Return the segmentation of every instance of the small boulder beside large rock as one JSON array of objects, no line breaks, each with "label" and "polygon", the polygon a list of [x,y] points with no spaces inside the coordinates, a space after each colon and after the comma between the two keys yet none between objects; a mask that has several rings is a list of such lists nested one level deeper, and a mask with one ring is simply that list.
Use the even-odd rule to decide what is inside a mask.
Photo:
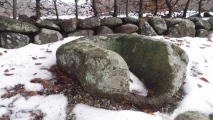
[{"label": "small boulder beside large rock", "polygon": [[119,26],[123,24],[122,20],[120,18],[114,17],[109,17],[101,19],[101,26],[107,26],[111,28],[114,28]]},{"label": "small boulder beside large rock", "polygon": [[77,28],[77,19],[73,18],[72,19],[66,20],[58,23],[58,24],[62,31],[67,32],[67,33],[75,31]]},{"label": "small boulder beside large rock", "polygon": [[154,29],[158,34],[158,35],[162,35],[167,29],[167,25],[164,19],[158,16],[153,16],[155,17],[150,18],[148,22],[149,22],[149,23]]},{"label": "small boulder beside large rock", "polygon": [[100,22],[100,18],[98,17],[90,17],[92,18],[88,18],[81,20],[82,19],[78,20],[78,27],[81,29],[94,29],[99,27],[101,23]]},{"label": "small boulder beside large rock", "polygon": [[129,24],[125,24],[120,26],[116,28],[115,27],[115,31],[114,29],[115,33],[121,33],[128,34],[132,33],[137,32],[139,28],[138,27],[137,25],[128,23]]}]

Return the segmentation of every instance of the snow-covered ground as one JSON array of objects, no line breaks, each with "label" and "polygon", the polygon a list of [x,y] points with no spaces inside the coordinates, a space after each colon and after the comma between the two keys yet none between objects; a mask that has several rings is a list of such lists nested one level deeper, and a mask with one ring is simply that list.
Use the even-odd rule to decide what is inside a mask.
[{"label": "snow-covered ground", "polygon": [[[11,89],[20,84],[24,84],[23,89],[26,91],[40,91],[44,89],[42,85],[38,83],[31,83],[30,81],[35,78],[39,78],[47,80],[51,78],[52,74],[44,68],[50,68],[51,66],[56,64],[55,52],[60,45],[75,39],[79,37],[70,37],[58,42],[42,45],[30,44],[24,47],[17,49],[6,49],[0,48],[0,120],[4,114],[11,113],[10,120],[30,120],[34,113],[41,111],[44,115],[44,120],[66,120],[66,108],[68,103],[67,98],[63,94],[47,95],[37,95],[32,93],[33,95],[26,97],[19,94],[9,98],[9,97],[4,98],[3,96],[10,92],[16,92]],[[173,113],[167,114],[156,112],[152,115],[139,111],[123,110],[125,111],[114,111],[95,108],[82,104],[77,105],[70,114],[75,115],[77,120],[140,120],[171,120],[180,113],[191,110],[200,112],[206,115],[213,113],[213,73],[212,75],[213,67],[213,38],[207,40],[207,38],[193,38],[189,37],[179,38],[169,38],[161,36],[157,36],[156,38],[162,39],[178,45],[187,52],[190,60],[187,69],[187,75],[185,80],[184,89],[186,93],[183,99],[179,104],[178,108],[175,109]]]}]

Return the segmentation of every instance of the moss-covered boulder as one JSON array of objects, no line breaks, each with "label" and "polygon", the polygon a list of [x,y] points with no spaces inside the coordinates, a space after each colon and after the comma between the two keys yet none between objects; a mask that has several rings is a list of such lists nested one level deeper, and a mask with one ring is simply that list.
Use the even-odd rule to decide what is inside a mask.
[{"label": "moss-covered boulder", "polygon": [[83,87],[90,95],[114,99],[120,99],[124,98],[124,95],[128,93],[128,89],[129,87],[128,83],[129,79],[129,72],[128,67],[126,63],[121,56],[114,52],[109,50],[104,49],[94,45],[87,41],[74,41],[76,42],[71,42],[61,46],[57,51],[56,55],[57,57],[57,63],[60,68],[66,73],[71,76],[73,75],[70,73],[75,73],[78,79]]},{"label": "moss-covered boulder", "polygon": [[174,120],[209,120],[208,117],[196,111],[188,111],[183,113],[182,113],[177,116]]},{"label": "moss-covered boulder", "polygon": [[44,28],[56,30],[60,31],[60,27],[57,25],[52,21],[46,20],[42,20],[40,19],[36,21],[36,26],[40,28]]},{"label": "moss-covered boulder", "polygon": [[187,19],[183,20],[183,21],[179,23],[174,25],[174,26],[169,27],[165,34],[166,35],[172,37],[187,37],[185,36],[195,37],[195,31],[196,33],[195,28],[195,26],[193,22],[189,20],[185,20]]},{"label": "moss-covered boulder", "polygon": [[92,30],[77,30],[73,32],[68,34],[68,36],[90,36],[94,35],[94,31]]},{"label": "moss-covered boulder", "polygon": [[30,42],[30,38],[26,35],[18,33],[7,32],[4,32],[0,33],[0,47],[8,49],[13,49],[22,47],[28,45]]},{"label": "moss-covered boulder", "polygon": [[142,19],[140,19],[139,22],[139,34],[143,35],[152,36],[156,36],[157,34],[153,28],[146,20]]},{"label": "moss-covered boulder", "polygon": [[82,19],[84,20],[80,19],[78,21],[78,27],[81,29],[94,29],[99,27],[101,23],[100,22],[100,18],[98,17],[89,17],[91,18]]},{"label": "moss-covered boulder", "polygon": [[68,33],[71,32],[75,31],[77,28],[77,19],[73,18],[71,18],[71,19],[60,22],[58,24],[61,30]]},{"label": "moss-covered boulder", "polygon": [[0,31],[4,31],[4,32],[6,31],[11,32],[26,33],[34,33],[38,31],[39,29],[35,26],[31,24],[24,22],[20,22],[22,21],[12,19],[7,17],[0,16]]},{"label": "moss-covered boulder", "polygon": [[60,32],[57,31],[44,28],[42,29],[41,30],[34,38],[34,43],[37,44],[43,44],[55,42],[61,40],[63,37]]},{"label": "moss-covered boulder", "polygon": [[100,26],[97,30],[97,35],[102,35],[113,34],[114,33],[113,30],[106,26]]},{"label": "moss-covered boulder", "polygon": [[155,16],[151,18],[148,20],[149,23],[154,29],[157,33],[158,35],[162,35],[167,29],[167,25],[164,19],[158,16]]},{"label": "moss-covered boulder", "polygon": [[121,19],[116,17],[109,17],[101,19],[101,26],[107,26],[111,28],[114,28],[119,26],[123,24],[121,23],[123,23]]},{"label": "moss-covered boulder", "polygon": [[[122,67],[125,64],[119,56],[120,55],[125,61],[132,72],[140,79],[144,79],[147,88],[153,91],[152,96],[144,97],[145,96],[134,95],[130,93],[125,91],[123,95],[125,99],[133,103],[137,106],[142,108],[151,107],[153,108],[163,106],[171,100],[173,95],[177,92],[182,85],[185,78],[186,68],[188,62],[188,58],[185,52],[177,46],[171,43],[167,42],[157,39],[145,36],[139,35],[126,35],[118,35],[96,36],[80,38],[75,41],[70,42],[63,45],[58,49],[56,54],[58,66],[66,73],[70,75],[75,72],[83,87],[85,82],[82,83],[81,79],[87,80],[93,78],[97,80],[93,84],[97,85],[98,81],[103,81],[104,77],[98,77],[101,72],[102,76],[112,76],[116,75],[116,77],[112,77],[113,82],[112,82],[110,77],[105,77],[109,79],[105,82],[106,86],[112,85],[116,81],[121,81],[126,82],[130,78],[126,78],[130,75],[126,75],[124,71],[128,71],[126,67],[121,70],[124,72],[117,72],[105,73],[101,71],[106,71],[112,68],[116,70],[120,67],[116,66],[121,64],[122,61]],[[112,62],[105,67],[97,66],[103,64],[102,60],[108,58],[110,54],[104,54],[109,52],[107,51],[115,51],[112,53],[116,56],[110,59],[117,59],[116,61],[117,65]],[[89,66],[94,70],[88,69],[87,61],[90,57],[93,59],[97,59],[94,63]],[[92,71],[99,74],[94,74],[88,77],[84,77]],[[110,95],[109,93],[108,98],[113,98],[115,95],[111,95],[113,91],[112,90]],[[97,57],[97,54],[102,54],[101,56],[107,58],[101,58]],[[83,51],[88,51],[87,54]],[[123,88],[126,89],[126,84]],[[85,87],[84,87],[84,89],[90,89]],[[121,78],[119,79],[113,79],[115,78]],[[115,52],[119,54],[115,54]],[[92,84],[92,82],[88,83]]]},{"label": "moss-covered boulder", "polygon": [[137,31],[139,30],[137,29],[139,29],[137,25],[128,23],[129,24],[125,24],[120,26],[116,28],[115,27],[115,31],[114,29],[115,33],[121,33],[128,34],[133,33]]}]

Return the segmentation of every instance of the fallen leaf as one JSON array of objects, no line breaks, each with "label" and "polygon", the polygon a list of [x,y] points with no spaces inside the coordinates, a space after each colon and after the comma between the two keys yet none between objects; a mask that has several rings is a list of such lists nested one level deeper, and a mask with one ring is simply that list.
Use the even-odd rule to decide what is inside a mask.
[{"label": "fallen leaf", "polygon": [[185,41],[177,39],[176,41],[178,42],[182,42],[181,43]]},{"label": "fallen leaf", "polygon": [[61,86],[57,85],[54,85],[50,87],[51,90],[55,90],[56,91],[61,89]]},{"label": "fallen leaf", "polygon": [[197,75],[202,75],[204,74],[200,72],[196,72],[199,74]]},{"label": "fallen leaf", "polygon": [[47,49],[46,52],[48,53],[52,53],[52,51]]},{"label": "fallen leaf", "polygon": [[154,115],[153,110],[149,109],[143,109],[142,111],[148,114],[156,116],[155,115],[155,113]]},{"label": "fallen leaf", "polygon": [[201,84],[197,84],[197,85],[200,89],[202,86]]},{"label": "fallen leaf", "polygon": [[37,58],[36,57],[32,57],[33,60],[37,60]]},{"label": "fallen leaf", "polygon": [[206,47],[201,47],[199,48],[204,49]]},{"label": "fallen leaf", "polygon": [[35,75],[37,75],[37,73],[32,74]]},{"label": "fallen leaf", "polygon": [[0,56],[2,56],[3,55],[0,51]]},{"label": "fallen leaf", "polygon": [[186,47],[191,47],[188,45],[186,45]]},{"label": "fallen leaf", "polygon": [[133,83],[133,80],[131,79],[128,80],[132,83]]},{"label": "fallen leaf", "polygon": [[152,89],[148,89],[148,95],[152,97],[154,97],[154,91]]},{"label": "fallen leaf", "polygon": [[175,42],[175,40],[170,40],[171,42]]},{"label": "fallen leaf", "polygon": [[44,80],[43,79],[42,84],[44,88],[48,88],[50,86],[50,82],[46,80]]},{"label": "fallen leaf", "polygon": [[209,83],[209,82],[206,78],[203,77],[199,78],[199,79],[205,82]]},{"label": "fallen leaf", "polygon": [[41,65],[43,63],[35,63],[35,65]]},{"label": "fallen leaf", "polygon": [[46,59],[48,57],[39,57],[39,59]]},{"label": "fallen leaf", "polygon": [[10,70],[15,70],[15,68],[11,68]]},{"label": "fallen leaf", "polygon": [[15,74],[10,73],[6,73],[3,75],[7,76],[11,76]]},{"label": "fallen leaf", "polygon": [[41,83],[42,81],[42,79],[40,78],[35,78],[29,81],[32,83]]},{"label": "fallen leaf", "polygon": [[63,37],[59,40],[63,41],[65,39]]},{"label": "fallen leaf", "polygon": [[38,93],[35,91],[31,91],[30,93],[29,91],[29,96],[36,96]]},{"label": "fallen leaf", "polygon": [[3,72],[9,72],[9,70],[7,69]]},{"label": "fallen leaf", "polygon": [[210,47],[211,45],[206,44],[202,44],[203,46]]},{"label": "fallen leaf", "polygon": [[7,53],[6,49],[4,52]]}]

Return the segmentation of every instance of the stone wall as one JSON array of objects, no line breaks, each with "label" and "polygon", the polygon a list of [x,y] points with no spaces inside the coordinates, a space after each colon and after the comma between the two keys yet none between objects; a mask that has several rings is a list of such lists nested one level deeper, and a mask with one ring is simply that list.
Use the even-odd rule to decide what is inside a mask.
[{"label": "stone wall", "polygon": [[78,19],[73,18],[66,20],[58,20],[60,21],[52,20],[37,20],[28,18],[25,16],[20,16],[18,21],[7,17],[0,16],[0,47],[9,49],[18,48],[26,45],[30,43],[40,44],[44,44],[54,42],[62,39],[69,36],[90,36],[95,35],[118,34],[129,34],[133,33],[138,34],[149,36],[162,35],[172,37],[183,37],[187,36],[194,37],[205,37],[213,31],[213,18],[209,18],[208,20],[204,20],[200,18],[196,17],[191,17],[187,19],[175,18],[168,18],[164,19],[160,17],[155,17],[142,19],[130,18],[131,17],[124,18],[120,18],[110,17],[101,19],[97,17],[93,17],[84,19]]}]

